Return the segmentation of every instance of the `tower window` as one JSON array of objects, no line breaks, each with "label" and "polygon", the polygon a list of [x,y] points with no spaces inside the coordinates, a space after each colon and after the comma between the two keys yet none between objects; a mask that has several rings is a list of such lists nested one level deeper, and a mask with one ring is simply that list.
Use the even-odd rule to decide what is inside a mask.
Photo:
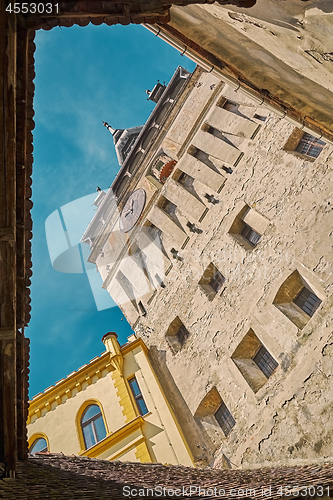
[{"label": "tower window", "polygon": [[236,216],[230,228],[229,232],[242,246],[248,250],[253,250],[256,246],[270,223],[268,219],[258,212],[246,204]]},{"label": "tower window", "polygon": [[267,380],[272,376],[278,366],[277,362],[261,342],[252,329],[251,328],[241,341],[232,355],[231,358],[251,388],[255,393],[266,384]]},{"label": "tower window", "polygon": [[175,216],[176,211],[177,207],[176,205],[163,196],[160,196],[160,197],[157,203],[157,206],[161,209],[167,214],[171,217]]},{"label": "tower window", "polygon": [[302,154],[313,157],[313,158],[317,158],[322,150],[325,144],[325,142],[315,137],[308,133],[304,133],[302,137],[295,150],[296,151]]},{"label": "tower window", "polygon": [[294,300],[294,303],[300,307],[303,311],[311,317],[312,317],[315,312],[320,305],[321,304],[321,300],[312,292],[305,287],[303,287],[301,291]]},{"label": "tower window", "polygon": [[289,137],[286,143],[283,148],[284,150],[294,154],[302,157],[302,158],[306,157],[308,161],[314,161],[319,155],[326,143],[322,140],[308,133],[304,133],[301,129],[295,128]]},{"label": "tower window", "polygon": [[212,262],[211,262],[204,272],[202,277],[199,282],[199,285],[203,288],[207,295],[210,300],[213,300],[217,293],[219,293],[223,286],[225,282],[225,278]]},{"label": "tower window", "polygon": [[188,331],[183,324],[182,324],[178,330],[176,335],[181,346],[183,346],[188,338],[189,337],[189,333]]},{"label": "tower window", "polygon": [[259,234],[246,224],[245,224],[241,234],[246,240],[254,246],[258,243],[261,237],[261,235]]},{"label": "tower window", "polygon": [[166,338],[174,354],[180,350],[184,346],[190,335],[190,333],[180,319],[177,316],[172,322],[169,327],[166,334]]},{"label": "tower window", "polygon": [[158,161],[157,162],[154,167],[158,172],[160,172],[165,163],[164,161],[160,160]]},{"label": "tower window", "polygon": [[195,179],[184,172],[183,172],[179,170],[178,171],[174,177],[174,178],[177,182],[185,187],[191,187],[193,184],[194,180]]},{"label": "tower window", "polygon": [[260,115],[258,114],[254,114],[254,118],[258,120],[263,121],[263,122],[266,121],[267,117],[265,116]]},{"label": "tower window", "polygon": [[148,409],[147,408],[141,392],[137,381],[135,377],[134,377],[127,381],[128,382],[130,386],[132,393],[137,405],[140,415],[144,415],[148,413]]},{"label": "tower window", "polygon": [[228,436],[235,424],[236,423],[234,419],[224,402],[222,402],[222,403],[214,414],[214,416],[216,420],[222,429],[226,437]]},{"label": "tower window", "polygon": [[140,300],[138,303],[139,311],[141,316],[146,316],[147,314],[147,312],[142,302]]},{"label": "tower window", "polygon": [[253,360],[258,367],[263,373],[268,379],[274,372],[278,365],[278,364],[263,345],[262,344],[257,353],[253,358]]},{"label": "tower window", "polygon": [[302,329],[310,320],[320,306],[322,301],[314,292],[311,285],[303,278],[296,269],[284,282],[280,287],[274,299],[273,304],[291,321],[299,328]]},{"label": "tower window", "polygon": [[204,397],[201,401],[194,415],[194,417],[200,421],[211,440],[216,445],[222,444],[223,437],[222,436],[222,432],[227,438],[236,423],[231,413],[222,398],[215,385]]}]

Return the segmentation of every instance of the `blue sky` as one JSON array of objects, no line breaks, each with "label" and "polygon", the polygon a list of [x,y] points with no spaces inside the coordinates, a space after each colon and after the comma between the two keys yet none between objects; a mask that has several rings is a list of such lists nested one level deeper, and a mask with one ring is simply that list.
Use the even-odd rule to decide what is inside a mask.
[{"label": "blue sky", "polygon": [[[124,343],[131,330],[120,310],[114,307],[98,311],[86,274],[61,273],[53,270],[46,240],[45,220],[57,210],[63,220],[66,209],[59,211],[60,207],[86,196],[86,210],[72,210],[72,233],[83,233],[86,223],[94,214],[92,203],[97,186],[107,190],[119,169],[111,135],[102,125],[103,119],[116,128],[126,128],[144,124],[155,105],[146,98],[145,90],[153,87],[157,80],[168,82],[177,66],[181,65],[193,72],[194,64],[141,26],[94,26],[87,27],[55,28],[48,32],[38,31],[36,37],[35,115],[33,185],[33,236],[32,319],[25,333],[31,340],[30,377],[30,398],[89,361],[105,349],[100,339],[108,331],[117,331],[120,343]],[[56,244],[56,237],[51,244]]]}]

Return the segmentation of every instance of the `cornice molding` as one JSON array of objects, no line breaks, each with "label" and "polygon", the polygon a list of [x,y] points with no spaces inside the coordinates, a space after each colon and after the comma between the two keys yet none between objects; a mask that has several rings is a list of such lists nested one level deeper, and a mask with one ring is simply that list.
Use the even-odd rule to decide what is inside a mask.
[{"label": "cornice molding", "polygon": [[142,428],[144,423],[143,416],[138,416],[130,422],[121,427],[116,431],[114,433],[110,434],[90,448],[82,451],[77,454],[81,456],[86,456],[92,458],[96,458],[103,453],[108,450],[113,446],[119,443],[139,429],[141,432],[140,440],[144,436]]},{"label": "cornice molding", "polygon": [[[102,378],[102,371],[107,369],[109,373],[114,371],[115,369],[110,360],[110,353],[106,351],[99,356],[91,360],[89,364],[84,365],[78,370],[73,372],[66,377],[37,395],[33,399],[29,401],[29,411],[27,423],[29,426],[33,415],[37,415],[37,419],[41,416],[41,412],[44,408],[49,412],[51,409],[51,404],[56,401],[59,407],[62,403],[62,397],[66,395],[71,398],[73,389],[78,389],[79,393],[82,389],[82,385],[85,381],[91,386],[92,379],[96,374],[98,378]],[[135,340],[120,347],[120,351],[123,356],[140,347],[147,357],[148,349],[141,338]]]}]

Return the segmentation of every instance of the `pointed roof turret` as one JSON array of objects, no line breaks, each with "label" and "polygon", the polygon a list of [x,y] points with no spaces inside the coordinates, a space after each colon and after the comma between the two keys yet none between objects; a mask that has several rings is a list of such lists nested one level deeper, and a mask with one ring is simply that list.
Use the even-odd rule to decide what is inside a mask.
[{"label": "pointed roof turret", "polygon": [[137,138],[143,126],[128,128],[130,129],[115,129],[108,124],[107,122],[103,122],[103,124],[111,133],[113,137],[116,152],[117,156],[120,166],[122,165],[132,149]]}]

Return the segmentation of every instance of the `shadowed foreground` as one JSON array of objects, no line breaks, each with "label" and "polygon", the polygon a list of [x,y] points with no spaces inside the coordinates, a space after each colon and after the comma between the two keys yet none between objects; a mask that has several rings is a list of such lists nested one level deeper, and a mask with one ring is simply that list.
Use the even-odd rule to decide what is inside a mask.
[{"label": "shadowed foreground", "polygon": [[[41,500],[48,499],[103,499],[114,500],[128,498],[184,498],[189,497],[193,499],[206,498],[263,498],[276,499],[281,498],[281,492],[285,492],[285,487],[291,488],[295,485],[301,488],[300,497],[327,497],[328,491],[332,496],[333,488],[333,464],[293,467],[266,468],[246,471],[234,470],[198,469],[181,466],[167,466],[160,464],[146,464],[113,462],[74,456],[65,456],[61,454],[35,455],[31,458],[19,462],[16,479],[0,480],[0,498],[20,500],[25,499]],[[297,497],[297,491],[291,497]]]}]

